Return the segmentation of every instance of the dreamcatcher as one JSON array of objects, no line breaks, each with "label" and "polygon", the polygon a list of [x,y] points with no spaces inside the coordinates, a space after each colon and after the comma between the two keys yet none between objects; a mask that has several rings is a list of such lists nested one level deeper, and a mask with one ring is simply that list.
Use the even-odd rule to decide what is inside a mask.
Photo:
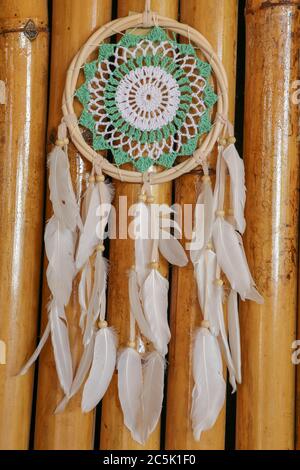
[{"label": "dreamcatcher", "polygon": [[[201,432],[213,426],[225,401],[226,385],[223,377],[222,350],[233,391],[241,380],[241,362],[237,296],[261,302],[246,261],[241,236],[245,230],[244,209],[245,201],[244,166],[234,146],[233,128],[228,121],[227,79],[223,66],[206,39],[195,30],[172,20],[158,16],[146,8],[145,13],[117,20],[103,27],[93,35],[77,54],[68,70],[63,102],[63,119],[58,130],[58,140],[49,157],[49,185],[54,214],[48,222],[45,231],[45,244],[48,261],[47,278],[52,297],[48,306],[49,320],[37,350],[21,372],[26,372],[35,360],[47,339],[51,335],[58,377],[65,396],[55,412],[62,411],[83,383],[82,410],[87,413],[98,404],[107,390],[116,366],[118,371],[119,397],[126,425],[135,440],[144,444],[159,420],[163,398],[165,360],[171,335],[168,324],[168,281],[158,271],[159,254],[174,265],[183,266],[188,263],[187,254],[177,238],[180,228],[167,205],[158,215],[154,210],[153,185],[172,180],[200,165],[203,170],[203,181],[196,208],[202,203],[204,210],[203,220],[196,209],[190,255],[194,268],[203,320],[194,337],[193,391],[191,417],[195,439],[200,439]],[[103,257],[104,247],[103,242],[113,199],[113,189],[104,174],[119,180],[140,184],[141,190],[134,212],[135,265],[129,273],[128,289],[130,304],[127,346],[118,349],[116,332],[106,321],[107,260]],[[73,373],[67,321],[64,310],[69,301],[74,277],[81,272],[78,293],[81,313],[80,322],[84,351],[77,370]],[[75,197],[69,172],[67,130],[79,153],[93,163],[89,184],[80,208]],[[215,186],[213,191],[209,173],[208,157],[217,144],[218,154]],[[230,284],[228,299],[228,336],[223,316],[224,288],[221,272]],[[224,212],[225,182],[227,170],[230,175],[231,212]],[[126,31],[118,43],[105,42],[110,36]],[[82,111],[79,117],[74,113],[73,100],[81,102]],[[85,82],[78,87],[78,78],[83,67]],[[100,151],[110,151],[113,161],[109,161]],[[88,59],[96,49],[99,57],[92,61]],[[147,28],[143,34],[135,34],[135,28]],[[187,43],[176,42],[178,37],[188,39]],[[131,162],[131,171],[121,166]],[[154,235],[152,226],[158,227]]]}]

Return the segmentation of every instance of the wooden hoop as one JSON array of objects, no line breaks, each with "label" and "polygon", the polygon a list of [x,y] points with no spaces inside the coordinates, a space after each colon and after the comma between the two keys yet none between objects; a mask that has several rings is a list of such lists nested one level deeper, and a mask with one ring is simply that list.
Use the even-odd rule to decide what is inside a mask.
[{"label": "wooden hoop", "polygon": [[217,92],[219,97],[217,105],[217,116],[211,130],[193,156],[170,169],[147,175],[150,184],[158,184],[168,182],[186,173],[191,171],[203,161],[205,161],[215,145],[228,120],[228,87],[227,76],[223,65],[207,40],[195,29],[171,19],[152,13],[152,20],[147,19],[147,25],[143,14],[138,14],[115,20],[103,26],[90,37],[86,44],[82,47],[74,58],[68,70],[67,74],[62,107],[64,118],[74,145],[83,156],[94,164],[99,166],[104,173],[118,180],[133,183],[145,183],[145,176],[139,172],[119,169],[91,148],[85,141],[80,131],[77,118],[74,111],[73,101],[77,83],[81,68],[86,62],[91,53],[95,51],[104,40],[115,34],[129,29],[141,27],[159,26],[172,31],[187,38],[199,47],[207,60],[211,65],[217,81]]}]

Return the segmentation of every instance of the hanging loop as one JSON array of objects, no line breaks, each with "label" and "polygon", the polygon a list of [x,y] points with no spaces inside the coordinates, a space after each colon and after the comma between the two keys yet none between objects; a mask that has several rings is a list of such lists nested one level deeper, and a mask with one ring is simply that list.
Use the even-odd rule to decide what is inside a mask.
[{"label": "hanging loop", "polygon": [[151,0],[145,0],[145,8],[143,14],[143,25],[147,27],[152,26],[153,22],[153,12],[151,12]]}]

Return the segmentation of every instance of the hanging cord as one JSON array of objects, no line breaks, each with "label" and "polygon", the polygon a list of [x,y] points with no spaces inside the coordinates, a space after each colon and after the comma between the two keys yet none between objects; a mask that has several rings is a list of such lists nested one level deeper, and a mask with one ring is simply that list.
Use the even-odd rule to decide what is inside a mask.
[{"label": "hanging cord", "polygon": [[147,27],[149,27],[153,25],[158,25],[157,18],[157,14],[151,11],[151,0],[145,0],[145,6],[143,14],[143,25]]}]

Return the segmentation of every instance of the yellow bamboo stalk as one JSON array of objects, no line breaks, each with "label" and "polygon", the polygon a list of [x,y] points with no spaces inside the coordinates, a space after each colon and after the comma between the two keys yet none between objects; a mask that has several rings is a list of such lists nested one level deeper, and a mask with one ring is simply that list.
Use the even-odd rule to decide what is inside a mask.
[{"label": "yellow bamboo stalk", "polygon": [[[50,101],[48,131],[49,141],[53,141],[62,115],[61,109],[62,97],[67,69],[73,57],[88,38],[97,28],[111,19],[111,0],[84,0],[53,0],[53,8]],[[81,393],[73,398],[63,414],[53,415],[56,406],[62,398],[62,393],[57,379],[53,355],[50,342],[48,342],[41,356],[39,368],[39,374],[35,439],[35,449],[42,450],[55,450],[59,449],[78,450],[87,450],[93,448],[94,425],[94,412],[83,414],[80,409]],[[77,296],[77,288],[75,285],[72,296],[66,313],[69,321],[71,346],[74,352],[73,361],[75,368],[78,363],[82,350],[82,338],[78,323],[80,312]],[[84,189],[83,180],[88,168],[72,144],[69,151],[72,179],[80,197]],[[44,280],[43,299],[43,324],[45,325],[47,318],[46,306],[49,296],[49,291]],[[51,210],[49,200],[47,210],[49,216]]]},{"label": "yellow bamboo stalk", "polygon": [[[134,262],[133,241],[129,239],[125,240],[112,240],[110,246],[110,271],[108,295],[108,309],[109,321],[118,331],[121,346],[125,344],[128,340],[129,316],[128,283],[127,272]],[[118,450],[127,449],[132,450],[143,449],[143,447],[132,440],[130,433],[124,425],[122,412],[118,398],[117,383],[117,374],[115,374],[111,385],[103,401],[102,409],[101,432],[100,449],[105,450],[111,449]],[[116,194],[115,198],[117,211],[119,196],[127,196],[128,207],[137,202],[140,189],[139,185],[127,184],[115,182]],[[166,0],[162,2],[157,0],[151,2],[151,9],[165,16],[177,19],[178,9],[178,0]],[[144,10],[145,0],[127,0],[118,3],[118,17],[126,16],[131,12],[140,12]],[[172,183],[167,183],[154,188],[156,203],[171,203]],[[144,448],[153,450],[160,448],[160,425],[149,439]],[[161,261],[161,271],[164,276],[169,270],[167,264]]]},{"label": "yellow bamboo stalk", "polygon": [[[168,381],[166,448],[174,450],[185,449],[220,450],[224,449],[225,439],[225,407],[220,415],[216,424],[213,429],[202,434],[200,443],[195,441],[192,433],[190,415],[193,384],[192,371],[192,340],[196,327],[200,325],[201,314],[197,296],[197,291],[192,263],[186,267],[173,269],[172,283],[171,322],[172,339],[170,347]],[[181,21],[186,23],[199,30],[210,42],[222,60],[228,75],[229,87],[230,119],[234,120],[235,100],[236,54],[237,22],[238,2],[234,0],[214,0],[209,3],[209,9],[205,0],[181,1]],[[201,175],[194,172],[181,177],[176,183],[175,199],[178,204],[195,204],[201,182]]]},{"label": "yellow bamboo stalk", "polygon": [[245,157],[248,194],[246,213],[248,228],[246,234],[245,247],[252,271],[265,300],[264,305],[259,306],[251,302],[241,303],[241,323],[243,362],[243,385],[239,388],[237,414],[237,449],[261,450],[294,449],[295,397],[295,369],[292,363],[292,343],[295,338],[297,281],[297,242],[299,199],[299,160],[297,137],[299,131],[297,107],[291,101],[291,84],[296,80],[299,67],[299,44],[297,40],[299,29],[299,2],[263,1],[253,0],[247,2],[246,11],[247,37],[246,46]]},{"label": "yellow bamboo stalk", "polygon": [[[0,449],[23,450],[28,448],[30,427],[33,384],[33,369],[24,378],[17,375],[29,351],[34,349],[36,341],[41,261],[44,172],[45,165],[44,150],[47,102],[48,40],[48,16],[46,0],[36,1],[28,0],[20,2],[15,0],[2,0],[0,10],[0,80],[2,81],[0,107],[0,218],[1,222],[0,239],[0,301],[1,305],[0,326],[0,340],[6,343],[6,363],[0,366]],[[38,35],[30,40],[26,35],[25,26],[31,18],[33,28]]]}]

